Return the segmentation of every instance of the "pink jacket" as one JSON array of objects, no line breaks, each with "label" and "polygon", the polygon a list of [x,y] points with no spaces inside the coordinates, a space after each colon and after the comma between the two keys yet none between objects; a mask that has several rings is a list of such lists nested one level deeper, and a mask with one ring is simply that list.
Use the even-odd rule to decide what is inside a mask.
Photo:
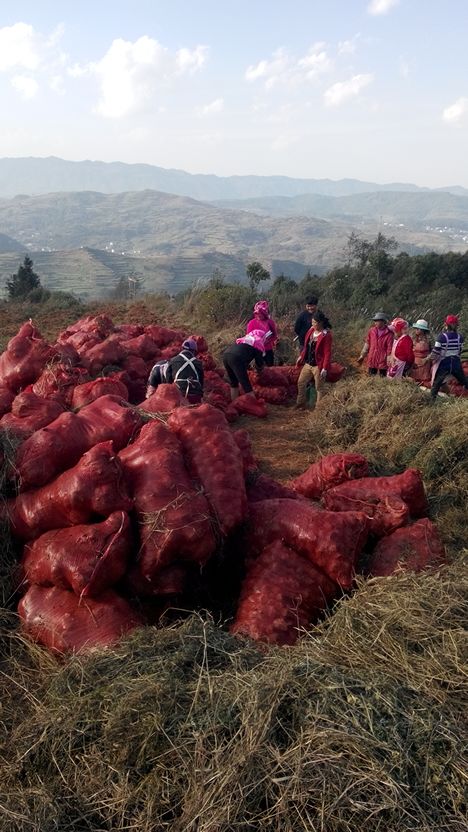
[{"label": "pink jacket", "polygon": [[392,351],[394,336],[390,329],[386,327],[382,330],[380,336],[377,331],[377,327],[372,326],[369,331],[366,338],[367,351],[367,364],[369,368],[382,369],[387,369],[387,359]]},{"label": "pink jacket", "polygon": [[246,330],[247,334],[255,330],[261,330],[265,333],[269,331],[273,333],[273,334],[265,340],[265,350],[270,350],[274,348],[277,342],[277,338],[278,334],[275,322],[270,318],[253,318],[248,322]]}]

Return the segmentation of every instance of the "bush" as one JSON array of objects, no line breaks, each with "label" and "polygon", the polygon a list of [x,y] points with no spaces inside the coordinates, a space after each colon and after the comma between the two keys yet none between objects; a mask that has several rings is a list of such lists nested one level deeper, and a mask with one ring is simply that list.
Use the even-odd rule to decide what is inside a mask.
[{"label": "bush", "polygon": [[186,297],[183,311],[202,324],[221,326],[228,324],[238,324],[247,320],[251,317],[254,304],[258,298],[256,292],[247,286],[226,283],[218,278],[213,278],[205,287],[193,289]]}]

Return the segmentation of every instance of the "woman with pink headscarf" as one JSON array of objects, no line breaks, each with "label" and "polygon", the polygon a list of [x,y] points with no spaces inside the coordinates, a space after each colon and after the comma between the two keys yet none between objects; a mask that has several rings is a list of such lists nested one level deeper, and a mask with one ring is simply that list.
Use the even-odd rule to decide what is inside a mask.
[{"label": "woman with pink headscarf", "polygon": [[408,333],[409,325],[408,321],[401,318],[395,318],[388,327],[394,334],[394,339],[391,353],[388,360],[389,364],[387,373],[387,377],[394,379],[401,378],[407,375],[409,371],[414,365],[414,353],[413,342]]},{"label": "woman with pink headscarf", "polygon": [[231,399],[235,400],[240,394],[239,386],[243,388],[244,393],[255,398],[254,392],[248,374],[249,365],[254,361],[257,374],[264,368],[265,336],[271,334],[258,329],[252,329],[247,335],[236,340],[235,344],[227,348],[223,354],[223,362],[228,378],[231,391]]},{"label": "woman with pink headscarf", "polygon": [[253,310],[254,316],[247,324],[246,333],[248,334],[255,330],[263,331],[267,336],[265,339],[265,366],[274,366],[274,353],[273,351],[278,339],[278,333],[276,323],[270,317],[269,305],[267,300],[261,300],[256,303]]}]

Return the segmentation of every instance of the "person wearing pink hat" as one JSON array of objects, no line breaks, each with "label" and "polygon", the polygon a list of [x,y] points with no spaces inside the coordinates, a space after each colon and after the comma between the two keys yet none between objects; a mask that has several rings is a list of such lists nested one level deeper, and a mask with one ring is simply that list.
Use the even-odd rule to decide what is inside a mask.
[{"label": "person wearing pink hat", "polygon": [[246,335],[255,330],[261,330],[268,335],[265,339],[265,351],[264,358],[266,366],[274,366],[274,348],[277,342],[278,336],[277,326],[274,320],[270,316],[269,304],[267,300],[261,300],[256,303],[253,310],[254,316],[247,324]]},{"label": "person wearing pink hat", "polygon": [[397,317],[393,320],[389,326],[390,330],[394,332],[394,339],[391,353],[389,357],[389,366],[387,372],[387,377],[393,379],[401,378],[407,375],[414,363],[414,353],[412,340],[408,333],[409,325],[405,319]]},{"label": "person wearing pink hat", "polygon": [[257,372],[261,372],[265,364],[264,358],[265,348],[265,342],[270,333],[259,329],[253,329],[245,336],[237,339],[235,343],[226,349],[223,354],[223,362],[231,390],[231,400],[235,400],[240,395],[239,386],[241,385],[245,394],[255,397],[255,395],[248,374],[249,365],[254,361]]},{"label": "person wearing pink hat", "polygon": [[461,360],[461,354],[463,346],[463,335],[458,332],[459,318],[455,315],[448,315],[445,319],[444,330],[438,335],[430,356],[432,364],[432,377],[431,398],[435,400],[442,385],[448,376],[452,376],[468,390],[468,380],[463,371]]}]

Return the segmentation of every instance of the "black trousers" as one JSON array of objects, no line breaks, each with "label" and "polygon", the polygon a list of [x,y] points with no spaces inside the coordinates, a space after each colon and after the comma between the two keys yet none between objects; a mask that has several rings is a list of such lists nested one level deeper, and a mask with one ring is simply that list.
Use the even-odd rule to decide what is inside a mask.
[{"label": "black trousers", "polygon": [[269,367],[275,366],[274,365],[274,352],[271,348],[271,350],[266,350],[264,355],[265,365]]},{"label": "black trousers", "polygon": [[468,390],[468,380],[463,371],[460,358],[455,357],[450,360],[450,364],[444,364],[438,368],[431,389],[431,396],[435,399],[442,385],[448,376],[451,375],[462,385]]},{"label": "black trousers", "polygon": [[387,373],[387,369],[386,368],[382,369],[374,368],[373,367],[369,367],[368,369],[368,373],[370,376],[374,376],[378,374],[379,376],[384,377],[385,377]]},{"label": "black trousers", "polygon": [[248,376],[248,369],[251,359],[249,356],[244,356],[238,348],[238,344],[226,350],[223,356],[223,362],[229,381],[231,388],[237,388],[241,385],[245,393],[251,393],[253,389]]}]

